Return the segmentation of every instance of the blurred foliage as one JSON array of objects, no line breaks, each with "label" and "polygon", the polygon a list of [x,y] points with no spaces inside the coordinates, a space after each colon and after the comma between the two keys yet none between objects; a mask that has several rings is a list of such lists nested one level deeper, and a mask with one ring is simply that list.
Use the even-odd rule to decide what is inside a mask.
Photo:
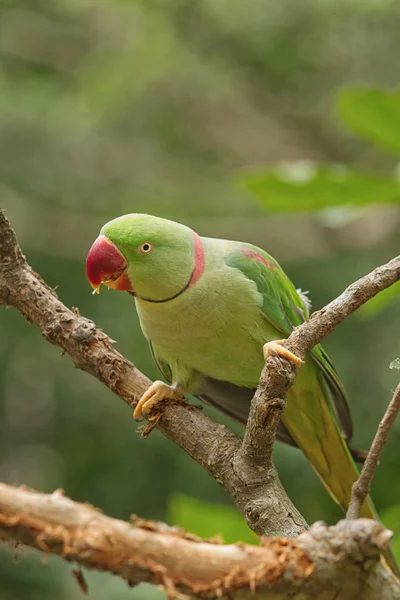
[{"label": "blurred foliage", "polygon": [[368,90],[355,90],[346,90],[341,93],[339,99],[339,113],[344,122],[354,131],[387,150],[400,154],[400,91]]},{"label": "blurred foliage", "polygon": [[[339,205],[362,206],[378,203],[400,203],[400,186],[399,177],[380,177],[365,173],[361,173],[340,164],[326,167],[307,160],[280,164],[272,170],[244,177],[245,187],[256,195],[264,207],[272,211],[312,211]],[[357,133],[397,153],[400,153],[400,92],[392,92],[377,90],[348,90],[341,91],[339,98],[339,112],[344,122]]]},{"label": "blurred foliage", "polygon": [[168,521],[188,531],[206,539],[215,538],[219,537],[226,543],[234,543],[238,541],[251,544],[258,544],[258,537],[247,527],[242,514],[231,506],[211,504],[182,494],[174,494],[170,497],[168,509]]},{"label": "blurred foliage", "polygon": [[321,167],[312,162],[302,161],[279,164],[271,171],[245,177],[244,182],[247,189],[255,194],[260,199],[261,205],[270,211],[311,211],[340,205],[351,206],[363,206],[379,202],[386,203],[400,203],[400,183],[395,180],[354,171],[342,166]]},{"label": "blurred foliage", "polygon": [[[150,377],[159,377],[141,333],[131,297],[114,293],[93,297],[85,276],[85,254],[104,222],[126,212],[147,212],[188,223],[202,235],[242,239],[264,247],[281,262],[295,284],[310,291],[316,309],[332,299],[354,280],[399,253],[400,212],[397,197],[396,157],[382,152],[369,142],[393,150],[398,123],[388,128],[387,117],[397,108],[384,105],[387,93],[374,90],[397,87],[400,57],[400,5],[395,0],[369,0],[363,3],[333,0],[243,2],[242,0],[0,0],[0,196],[30,262],[68,306],[76,306],[117,341],[117,348]],[[208,504],[216,515],[214,531],[195,529],[198,534],[213,535],[232,522],[231,502],[222,488],[178,448],[155,431],[146,442],[140,439],[129,410],[96,380],[73,368],[70,359],[43,341],[41,334],[14,311],[0,308],[0,480],[50,492],[60,486],[73,499],[87,501],[118,518],[127,519],[132,512],[150,518],[182,522],[197,510],[199,524]],[[398,301],[394,298],[366,322],[353,315],[327,339],[325,344],[349,392],[356,431],[354,445],[367,448],[399,375],[387,367],[399,353]],[[79,592],[70,566],[52,558],[46,567],[41,565],[38,553],[21,551],[16,565],[13,560],[13,549],[0,549],[0,600],[74,600]],[[277,444],[275,462],[289,495],[310,523],[318,519],[335,522],[341,515],[300,452]],[[398,506],[400,497],[397,456],[400,436],[398,423],[391,435],[373,485],[373,498],[385,521],[385,510]],[[238,174],[260,173],[267,165],[284,165],[285,178],[271,183],[282,196],[273,211],[258,204],[252,194],[237,185]],[[86,573],[90,594],[97,599],[152,598],[158,592],[144,585],[130,591],[120,580],[99,573]],[[366,140],[349,134],[332,108],[340,89],[358,88],[372,93],[379,116],[363,117],[362,131],[357,119],[366,113],[365,97],[346,91],[340,100],[340,117]],[[308,196],[303,189],[313,183],[307,180],[293,185],[287,179],[299,166],[311,166],[321,187]],[[320,208],[324,199],[346,199],[345,205],[301,213],[297,209],[303,201]],[[197,500],[187,500],[180,513],[169,512],[171,498],[183,495]],[[216,412],[205,408],[213,418],[241,430]],[[393,202],[360,206],[374,196]],[[229,506],[229,519],[215,506]]]}]

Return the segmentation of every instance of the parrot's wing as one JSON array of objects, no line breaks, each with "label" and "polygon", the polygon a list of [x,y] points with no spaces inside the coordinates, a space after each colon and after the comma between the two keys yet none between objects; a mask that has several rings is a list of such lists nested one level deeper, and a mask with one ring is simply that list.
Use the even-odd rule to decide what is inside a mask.
[{"label": "parrot's wing", "polygon": [[[288,337],[295,326],[301,325],[309,316],[309,300],[302,292],[298,291],[276,261],[266,252],[249,244],[243,244],[240,248],[228,253],[225,259],[228,266],[238,269],[248,278],[256,283],[258,289],[263,299],[262,309],[266,318],[284,337]],[[317,345],[309,353],[320,368],[319,375],[331,392],[327,395],[328,405],[338,420],[348,443],[352,439],[353,427],[346,392],[328,356],[321,346]]]},{"label": "parrot's wing", "polygon": [[[346,510],[348,505],[352,486],[357,477],[358,473],[345,440],[340,432],[335,414],[340,414],[340,410],[334,410],[335,400],[332,396],[332,392],[341,395],[342,388],[330,362],[326,358],[321,347],[307,356],[294,385],[289,392],[287,404],[282,419],[288,431],[308,459],[335,500]],[[249,279],[255,282],[262,299],[262,307],[265,317],[277,332],[277,335],[288,336],[294,327],[300,325],[307,316],[307,306],[291,282],[276,262],[266,253],[252,246],[245,246],[226,256],[227,264],[240,270]],[[374,512],[369,500],[363,504],[361,515],[365,517],[373,517]],[[339,406],[343,406],[345,396],[342,400]]]}]

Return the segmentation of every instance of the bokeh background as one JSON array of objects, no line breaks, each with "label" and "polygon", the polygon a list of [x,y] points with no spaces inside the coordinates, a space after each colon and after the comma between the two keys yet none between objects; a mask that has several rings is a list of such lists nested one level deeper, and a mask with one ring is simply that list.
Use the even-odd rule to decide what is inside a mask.
[{"label": "bokeh background", "polygon": [[[30,263],[58,293],[61,300],[93,320],[117,341],[117,348],[150,377],[158,377],[129,295],[105,292],[94,298],[86,280],[84,264],[87,251],[103,223],[126,212],[145,212],[182,221],[204,235],[245,240],[264,247],[279,260],[296,285],[309,291],[316,309],[340,293],[345,286],[399,252],[400,198],[377,195],[369,206],[344,206],[341,194],[328,194],[323,211],[299,211],[295,185],[280,206],[279,187],[264,186],[262,194],[251,194],[243,182],[248,173],[276,168],[306,182],[317,164],[340,165],[382,178],[392,178],[398,159],[351,132],[338,116],[337,95],[342,88],[369,85],[388,88],[398,85],[400,68],[400,5],[396,1],[236,0],[0,0],[0,205],[5,208]],[[132,514],[182,525],[205,537],[224,532],[228,541],[250,538],[224,490],[179,449],[155,431],[146,442],[141,440],[129,409],[93,378],[79,371],[14,310],[0,309],[0,480],[49,492],[61,487],[74,500],[90,502],[112,516],[127,519]],[[400,353],[400,303],[396,297],[381,306],[358,312],[337,329],[325,343],[348,390],[355,423],[355,446],[367,448],[400,374],[388,366]],[[72,600],[82,595],[68,565],[53,557],[43,566],[38,552],[0,547],[0,600]],[[341,515],[298,450],[277,446],[276,463],[288,493],[309,522],[321,519],[333,524]],[[399,468],[400,426],[396,424],[373,483],[373,497],[385,524],[400,529],[400,481]],[[90,595],[98,600],[163,597],[149,585],[130,590],[122,581],[105,574],[86,572]],[[214,419],[229,423],[217,413],[207,409]],[[362,192],[373,188],[361,180]]]}]

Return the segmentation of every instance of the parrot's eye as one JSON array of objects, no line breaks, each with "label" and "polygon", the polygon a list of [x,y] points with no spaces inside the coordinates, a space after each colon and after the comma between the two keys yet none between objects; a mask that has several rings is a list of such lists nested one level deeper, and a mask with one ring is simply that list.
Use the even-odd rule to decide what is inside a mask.
[{"label": "parrot's eye", "polygon": [[143,254],[147,254],[151,252],[153,248],[153,245],[149,242],[145,242],[139,246],[138,251]]}]

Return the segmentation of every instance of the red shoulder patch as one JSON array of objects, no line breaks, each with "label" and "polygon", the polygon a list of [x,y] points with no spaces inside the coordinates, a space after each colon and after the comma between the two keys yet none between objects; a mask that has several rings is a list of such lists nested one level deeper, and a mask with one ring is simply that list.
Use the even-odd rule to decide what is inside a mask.
[{"label": "red shoulder patch", "polygon": [[275,269],[276,267],[274,264],[266,259],[261,255],[256,252],[253,251],[248,248],[244,248],[243,247],[242,252],[246,257],[255,259],[256,260],[266,265],[271,269]]}]

